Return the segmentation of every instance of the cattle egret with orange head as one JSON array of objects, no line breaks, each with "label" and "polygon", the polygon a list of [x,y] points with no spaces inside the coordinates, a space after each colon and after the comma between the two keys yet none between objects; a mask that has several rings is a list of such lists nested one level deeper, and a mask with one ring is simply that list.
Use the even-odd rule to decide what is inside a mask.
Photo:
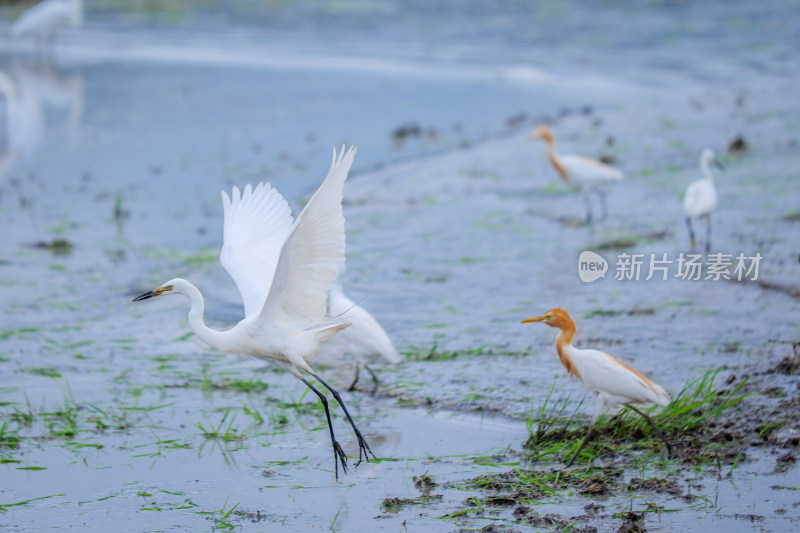
[{"label": "cattle egret with orange head", "polygon": [[665,443],[669,457],[673,453],[671,445],[647,414],[633,406],[632,404],[653,403],[665,406],[670,403],[670,398],[665,390],[628,365],[601,351],[592,349],[578,349],[571,344],[576,331],[576,325],[568,313],[560,308],[555,308],[538,317],[525,319],[520,323],[541,322],[561,330],[556,339],[556,348],[560,361],[570,375],[578,379],[592,391],[598,395],[590,427],[585,438],[567,466],[571,465],[584,447],[603,408],[607,407],[616,412],[624,407],[628,407],[646,419]]},{"label": "cattle egret with orange head", "polygon": [[309,374],[330,391],[344,412],[357,438],[359,449],[358,464],[372,453],[345,406],[338,392],[327,384],[309,365],[319,352],[321,343],[351,324],[343,317],[331,317],[326,314],[328,294],[337,275],[338,267],[345,259],[345,222],[342,211],[343,187],[355,154],[354,147],[345,152],[343,148],[338,157],[335,150],[328,175],[298,217],[293,222],[290,208],[281,195],[268,184],[260,184],[254,189],[248,185],[241,194],[235,186],[231,197],[222,192],[224,212],[223,246],[219,259],[236,284],[244,302],[245,318],[229,331],[218,331],[207,327],[203,321],[204,300],[199,290],[187,280],[176,278],[133,299],[139,301],[163,295],[181,294],[189,298],[191,305],[187,322],[197,337],[220,351],[274,361],[300,380],[318,396],[324,407],[334,453],[335,472],[338,480],[338,463],[346,473],[346,456],[335,437],[326,397],[303,376],[302,372]]},{"label": "cattle egret with orange head", "polygon": [[541,124],[528,136],[528,140],[534,140],[540,138],[544,139],[548,146],[548,156],[550,161],[562,180],[580,189],[587,209],[586,223],[592,222],[592,211],[590,195],[592,191],[596,192],[600,198],[601,204],[601,220],[607,217],[607,208],[605,187],[612,183],[622,181],[625,177],[620,170],[598,160],[578,155],[561,155],[556,152],[554,139],[548,126]]}]

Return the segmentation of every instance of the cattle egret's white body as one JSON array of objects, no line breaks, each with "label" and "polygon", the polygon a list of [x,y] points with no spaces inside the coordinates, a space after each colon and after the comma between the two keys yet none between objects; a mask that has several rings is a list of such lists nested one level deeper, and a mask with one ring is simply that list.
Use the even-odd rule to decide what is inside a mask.
[{"label": "cattle egret's white body", "polygon": [[590,223],[592,216],[590,193],[595,192],[600,196],[602,213],[600,218],[606,218],[607,212],[605,190],[608,185],[624,180],[624,175],[620,170],[598,160],[578,155],[561,155],[556,152],[554,139],[551,132],[547,126],[541,124],[527,139],[532,140],[542,137],[548,144],[548,156],[551,163],[558,173],[562,180],[578,188],[582,193],[587,209],[586,221]]},{"label": "cattle egret's white body", "polygon": [[653,403],[661,405],[668,405],[670,400],[665,390],[615,358],[607,353],[594,349],[580,349],[569,344],[561,348],[573,363],[575,371],[584,385],[599,396],[593,417],[595,422],[604,407],[615,413],[628,404]]}]

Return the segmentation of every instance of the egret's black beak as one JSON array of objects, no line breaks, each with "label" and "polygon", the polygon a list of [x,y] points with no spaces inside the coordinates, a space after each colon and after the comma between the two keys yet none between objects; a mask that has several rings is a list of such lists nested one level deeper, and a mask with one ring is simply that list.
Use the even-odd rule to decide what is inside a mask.
[{"label": "egret's black beak", "polygon": [[715,167],[721,171],[726,171],[726,169],[724,165],[718,160],[716,159],[715,158],[713,163]]},{"label": "egret's black beak", "polygon": [[142,294],[134,298],[132,301],[135,302],[151,298],[160,295],[160,293],[155,291],[149,291],[147,292]]}]

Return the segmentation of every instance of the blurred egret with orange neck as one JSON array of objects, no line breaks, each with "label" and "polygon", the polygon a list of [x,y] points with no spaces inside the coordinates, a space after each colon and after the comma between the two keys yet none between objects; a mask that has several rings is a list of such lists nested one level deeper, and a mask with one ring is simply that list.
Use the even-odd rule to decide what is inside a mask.
[{"label": "blurred egret with orange neck", "polygon": [[526,138],[531,141],[540,138],[545,140],[548,146],[548,158],[562,180],[577,187],[581,191],[586,207],[587,213],[585,222],[590,223],[593,219],[590,194],[593,190],[600,197],[601,207],[601,220],[607,218],[607,207],[605,187],[612,183],[622,181],[624,177],[623,173],[616,168],[598,160],[578,155],[561,155],[556,152],[554,139],[548,126],[541,124]]}]

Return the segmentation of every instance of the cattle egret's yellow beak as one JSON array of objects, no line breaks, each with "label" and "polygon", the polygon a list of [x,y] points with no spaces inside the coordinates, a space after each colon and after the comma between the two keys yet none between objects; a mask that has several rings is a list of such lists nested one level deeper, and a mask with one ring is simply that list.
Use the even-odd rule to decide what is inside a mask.
[{"label": "cattle egret's yellow beak", "polygon": [[547,319],[547,315],[542,315],[542,316],[530,318],[521,321],[520,323],[527,323],[543,321]]}]

